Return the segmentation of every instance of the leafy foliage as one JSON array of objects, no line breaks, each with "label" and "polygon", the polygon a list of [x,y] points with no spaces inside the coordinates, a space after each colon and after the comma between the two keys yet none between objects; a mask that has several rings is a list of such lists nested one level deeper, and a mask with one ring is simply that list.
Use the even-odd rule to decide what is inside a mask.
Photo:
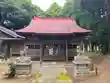
[{"label": "leafy foliage", "polygon": [[[80,26],[88,28],[92,30],[92,40],[91,38],[92,43],[94,43],[98,44],[102,46],[102,53],[104,53],[108,52],[109,40],[110,42],[109,37],[110,36],[109,32],[110,34],[108,24],[106,17],[108,16],[106,14],[107,10],[104,6],[104,0],[82,0],[80,10],[81,8],[82,12],[79,16],[77,15],[76,14],[76,18],[79,22]],[[87,15],[87,13],[82,15],[82,14],[83,13],[87,12],[89,13]]]},{"label": "leafy foliage", "polygon": [[25,4],[24,3],[21,7],[21,9],[27,10],[28,12],[31,16],[31,17],[36,16],[44,16],[45,15],[43,10],[40,9],[40,7],[33,5],[29,3]]},{"label": "leafy foliage", "polygon": [[82,27],[87,29],[91,29],[92,31],[91,43],[94,44],[101,45],[102,47],[103,52],[101,53],[105,53],[108,52],[109,40],[110,42],[109,38],[110,34],[109,30],[110,32],[109,28],[110,30],[109,25],[109,21],[106,20],[107,14],[106,15],[107,11],[107,9],[104,5],[106,4],[104,4],[105,0],[73,0],[75,1],[71,0],[67,0],[67,1],[64,5],[64,6],[60,12],[60,16],[65,17],[73,17],[76,21],[78,25]]},{"label": "leafy foliage", "polygon": [[51,8],[47,9],[48,10],[44,13],[47,14],[44,16],[49,17],[58,17],[59,15],[59,11],[60,13],[61,8],[57,3],[53,3],[50,7]]},{"label": "leafy foliage", "polygon": [[23,27],[28,25],[31,20],[33,16],[38,15],[43,15],[44,12],[38,7],[33,5],[28,1],[27,0],[23,0],[23,3],[22,0],[15,0],[17,1],[9,0],[1,0],[0,3],[0,25],[4,26],[10,29],[18,29],[23,28]]},{"label": "leafy foliage", "polygon": [[62,17],[71,17],[74,13],[73,7],[73,3],[72,2],[74,1],[70,0],[72,1],[68,0],[64,5],[64,6],[61,10],[59,15]]},{"label": "leafy foliage", "polygon": [[88,12],[83,12],[81,9],[79,4],[81,0],[66,0],[66,4],[65,2],[64,6],[60,12],[60,16],[65,17],[72,17],[76,18],[77,17],[85,14],[86,13]]}]

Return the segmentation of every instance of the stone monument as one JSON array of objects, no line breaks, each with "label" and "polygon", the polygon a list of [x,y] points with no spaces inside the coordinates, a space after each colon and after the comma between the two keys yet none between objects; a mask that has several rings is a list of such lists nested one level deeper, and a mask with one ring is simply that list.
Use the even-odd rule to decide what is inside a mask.
[{"label": "stone monument", "polygon": [[74,68],[74,75],[75,77],[80,76],[89,76],[90,72],[90,70],[89,66],[91,63],[91,59],[90,59],[86,56],[84,56],[82,51],[81,50],[80,46],[77,46],[77,54],[78,52],[77,56],[74,57],[74,62],[73,60]]}]

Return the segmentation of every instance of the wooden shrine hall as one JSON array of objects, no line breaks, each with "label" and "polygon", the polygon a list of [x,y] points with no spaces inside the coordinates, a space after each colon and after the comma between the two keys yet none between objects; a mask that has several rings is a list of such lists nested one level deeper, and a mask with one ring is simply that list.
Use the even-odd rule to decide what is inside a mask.
[{"label": "wooden shrine hall", "polygon": [[[74,20],[70,18],[48,18],[38,17],[34,17],[28,26],[23,28],[24,29],[16,30],[16,31],[18,34],[24,36],[26,38],[25,41],[23,39],[22,41],[26,47],[27,45],[28,47],[33,53],[36,56],[40,58],[40,62],[42,62],[44,60],[60,60],[60,59],[68,61],[70,59],[68,58],[73,58],[76,54],[76,47],[81,41],[85,39],[85,38],[90,32],[90,30],[87,30],[80,27],[76,24],[75,20]],[[29,56],[33,56],[31,55],[33,54],[29,53],[28,52]],[[32,51],[32,49],[35,49],[35,52],[34,50]],[[35,44],[34,46],[31,44]],[[28,44],[26,43],[27,41],[28,43]],[[34,58],[35,60],[35,57]]]},{"label": "wooden shrine hall", "polygon": [[73,59],[76,54],[76,46],[80,44],[82,40],[84,40],[88,34],[92,31],[84,29],[80,27],[76,24],[75,20],[74,20],[70,18],[50,18],[38,17],[34,17],[28,26],[23,28],[19,30],[13,31],[10,30],[2,27],[0,27],[0,32],[1,36],[0,37],[0,44],[1,48],[0,49],[0,53],[5,53],[4,55],[9,57],[17,55],[20,55],[20,51],[24,49],[25,46],[29,47],[28,48],[27,55],[31,57],[32,60],[40,60],[41,64],[43,60],[44,61],[60,61],[62,60],[67,61],[71,59]]}]

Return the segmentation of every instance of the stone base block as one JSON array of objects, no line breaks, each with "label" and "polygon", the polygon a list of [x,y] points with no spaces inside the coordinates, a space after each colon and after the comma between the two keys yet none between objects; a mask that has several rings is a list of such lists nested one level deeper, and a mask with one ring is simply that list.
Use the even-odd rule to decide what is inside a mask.
[{"label": "stone base block", "polygon": [[55,82],[57,83],[73,83],[72,80],[59,80],[57,81]]},{"label": "stone base block", "polygon": [[[90,71],[90,75],[92,76],[96,76],[96,71]],[[99,73],[99,72],[98,71],[98,73]]]},{"label": "stone base block", "polygon": [[33,76],[30,74],[28,75],[18,75],[15,77],[20,78],[25,78]]}]

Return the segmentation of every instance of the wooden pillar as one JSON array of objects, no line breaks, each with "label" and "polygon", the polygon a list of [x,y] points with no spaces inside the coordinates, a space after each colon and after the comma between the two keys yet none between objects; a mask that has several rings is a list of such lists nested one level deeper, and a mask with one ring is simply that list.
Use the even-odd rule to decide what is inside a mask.
[{"label": "wooden pillar", "polygon": [[12,57],[12,48],[10,46],[10,57]]},{"label": "wooden pillar", "polygon": [[43,61],[44,51],[44,47],[42,43],[40,45],[40,63],[41,65]]},{"label": "wooden pillar", "polygon": [[10,43],[7,43],[7,57],[10,58]]},{"label": "wooden pillar", "polygon": [[3,44],[2,46],[3,43],[3,40],[0,40],[0,53],[2,53],[2,52],[3,46],[2,48]]},{"label": "wooden pillar", "polygon": [[68,41],[66,39],[66,62],[68,62]]},{"label": "wooden pillar", "polygon": [[4,57],[6,61],[8,58],[8,45],[5,41],[4,48]]}]

